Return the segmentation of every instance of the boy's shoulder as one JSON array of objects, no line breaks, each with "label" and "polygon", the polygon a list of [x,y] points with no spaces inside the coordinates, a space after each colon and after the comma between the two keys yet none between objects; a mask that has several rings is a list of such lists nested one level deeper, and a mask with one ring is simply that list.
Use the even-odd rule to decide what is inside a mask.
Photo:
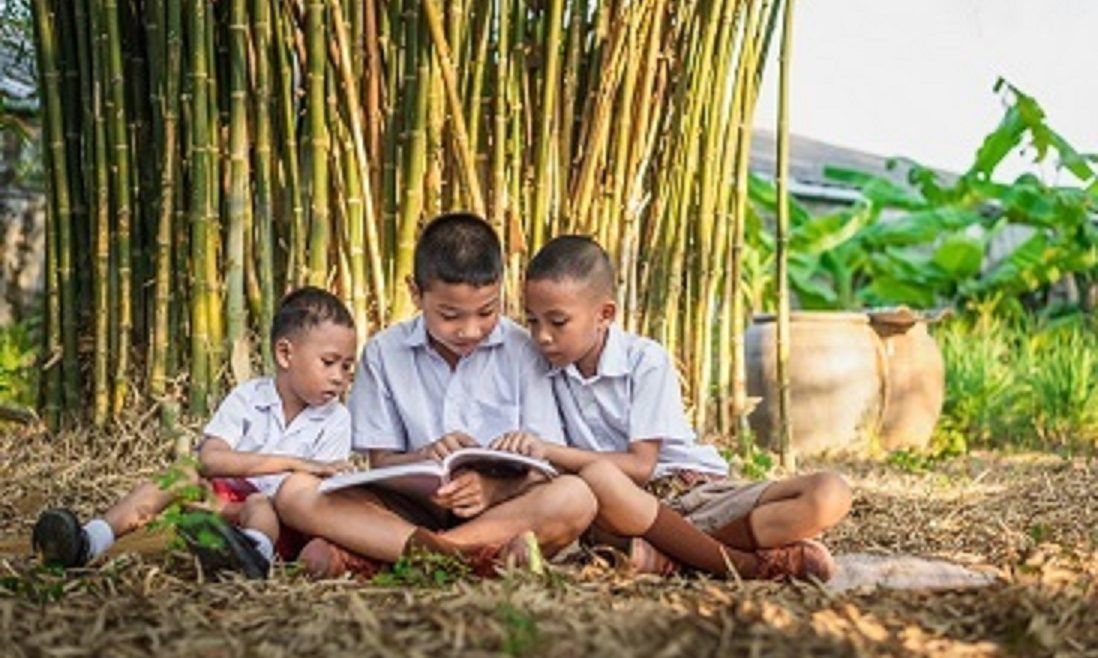
[{"label": "boy's shoulder", "polygon": [[235,386],[224,399],[222,405],[231,401],[242,402],[250,404],[262,404],[277,401],[278,395],[273,378],[269,376],[258,376],[240,383]]},{"label": "boy's shoulder", "polygon": [[607,348],[610,352],[610,360],[618,362],[619,367],[627,370],[628,374],[635,377],[659,369],[674,368],[674,362],[666,348],[659,342],[644,336],[624,330],[616,324],[610,326],[610,333],[607,343]]}]

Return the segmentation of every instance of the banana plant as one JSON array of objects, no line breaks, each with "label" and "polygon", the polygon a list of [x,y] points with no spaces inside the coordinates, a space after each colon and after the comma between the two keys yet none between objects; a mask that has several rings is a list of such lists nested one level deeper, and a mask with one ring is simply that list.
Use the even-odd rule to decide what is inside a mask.
[{"label": "banana plant", "polygon": [[[1092,280],[1098,270],[1098,180],[1093,167],[1096,157],[1080,153],[1047,124],[1039,103],[1002,79],[994,87],[1008,103],[1000,124],[985,138],[968,170],[951,181],[929,168],[908,162],[910,187],[871,173],[825,166],[827,178],[858,188],[863,199],[852,206],[814,216],[801,204],[793,202],[789,281],[803,309],[832,309],[901,304],[922,307],[964,303],[976,299],[1005,299],[1048,286],[1068,274],[1080,274]],[[754,176],[748,189],[754,210],[749,218],[754,252],[747,269],[747,290],[755,309],[771,306],[773,283],[769,278],[774,241],[764,217],[773,213],[776,195],[771,182]],[[1023,174],[1011,183],[993,181],[993,173],[1007,155],[1018,148],[1033,153],[1037,164],[1054,155],[1058,166],[1072,173],[1083,186],[1049,186],[1034,174]],[[996,236],[1009,229],[1023,238],[1008,254],[991,263],[988,250]]]}]

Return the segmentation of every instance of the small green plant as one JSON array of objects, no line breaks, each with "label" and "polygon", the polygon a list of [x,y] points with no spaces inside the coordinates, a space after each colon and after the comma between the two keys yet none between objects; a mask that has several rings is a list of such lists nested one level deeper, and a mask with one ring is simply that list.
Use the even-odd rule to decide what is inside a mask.
[{"label": "small green plant", "polygon": [[56,566],[38,565],[23,573],[10,574],[0,577],[0,590],[5,590],[11,594],[38,604],[43,604],[59,601],[64,595],[66,582],[64,569]]},{"label": "small green plant", "polygon": [[423,551],[418,551],[402,557],[395,562],[390,569],[376,575],[373,579],[372,583],[386,587],[407,587],[420,588],[443,587],[471,575],[471,568],[461,557]]},{"label": "small green plant", "polygon": [[162,490],[173,492],[175,499],[149,526],[149,530],[170,529],[174,535],[172,542],[172,548],[185,548],[185,541],[181,538],[184,534],[194,537],[200,546],[215,549],[222,548],[223,540],[209,529],[210,517],[215,515],[206,508],[212,500],[209,489],[199,482],[195,475],[198,465],[197,461],[192,457],[183,457],[154,479]]},{"label": "small green plant", "polygon": [[502,651],[511,656],[519,656],[527,654],[536,647],[540,635],[535,617],[529,613],[519,609],[509,602],[503,602],[496,608],[496,613],[504,628]]},{"label": "small green plant", "polygon": [[897,469],[906,472],[914,474],[920,474],[928,472],[933,469],[936,461],[933,456],[923,454],[907,449],[902,449],[891,452],[886,459],[887,463]]},{"label": "small green plant", "polygon": [[39,342],[36,324],[28,321],[0,328],[0,404],[4,404],[30,408],[35,405],[38,387],[38,375],[39,369],[35,367]]}]

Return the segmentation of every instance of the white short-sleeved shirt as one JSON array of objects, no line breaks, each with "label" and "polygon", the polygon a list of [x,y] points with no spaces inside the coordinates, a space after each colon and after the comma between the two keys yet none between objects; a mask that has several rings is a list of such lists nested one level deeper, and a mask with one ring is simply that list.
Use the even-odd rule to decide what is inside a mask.
[{"label": "white short-sleeved shirt", "polygon": [[[340,401],[334,400],[321,406],[309,406],[302,410],[286,428],[282,402],[272,378],[263,377],[250,380],[235,387],[222,402],[204,429],[204,436],[224,439],[235,451],[290,456],[319,461],[335,461],[347,459],[350,455],[351,433],[350,413]],[[287,473],[244,478],[261,493],[273,498]]]},{"label": "white short-sleeved shirt", "polygon": [[371,338],[363,350],[348,403],[353,419],[353,449],[411,451],[423,447],[449,432],[464,431],[484,446],[505,432],[526,431],[548,441],[564,444],[564,437],[545,364],[526,331],[507,318],[501,318],[491,333],[469,354],[461,358],[453,369],[429,343],[425,325],[421,315],[390,327]]},{"label": "white short-sleeved shirt", "polygon": [[660,439],[661,445],[657,464],[652,479],[680,470],[691,470],[724,475],[729,467],[713,445],[697,444],[695,434],[685,418],[677,372],[665,348],[652,340],[625,332],[611,324],[595,375],[588,380],[583,377],[574,364],[550,370],[554,390],[569,445],[582,449],[606,452],[627,452],[632,441]]}]

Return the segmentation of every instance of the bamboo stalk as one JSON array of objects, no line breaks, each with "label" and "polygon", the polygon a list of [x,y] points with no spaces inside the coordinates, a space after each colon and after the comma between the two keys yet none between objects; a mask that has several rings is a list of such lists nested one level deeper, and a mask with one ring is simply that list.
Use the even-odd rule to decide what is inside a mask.
[{"label": "bamboo stalk", "polygon": [[207,277],[208,241],[208,223],[210,196],[210,155],[207,51],[206,44],[207,0],[193,0],[189,34],[191,42],[190,71],[192,101],[190,117],[191,127],[191,192],[189,202],[191,233],[191,338],[189,408],[191,413],[202,417],[207,413],[210,376],[209,346],[210,291]]},{"label": "bamboo stalk", "polygon": [[246,329],[247,316],[244,285],[245,273],[245,234],[248,210],[251,201],[249,193],[249,159],[247,113],[247,45],[248,33],[246,0],[232,0],[230,7],[229,32],[229,82],[230,104],[229,141],[230,178],[228,196],[228,227],[225,268],[227,325],[226,330],[227,349],[230,355],[230,371],[235,384],[251,378],[249,358],[250,346]]},{"label": "bamboo stalk", "polygon": [[484,203],[477,174],[475,159],[471,150],[461,102],[457,90],[457,82],[449,47],[447,43],[439,13],[432,0],[423,0],[424,18],[431,33],[441,70],[445,91],[451,114],[451,118],[460,165],[460,172],[471,207],[478,215],[484,215]]},{"label": "bamboo stalk", "polygon": [[327,286],[328,266],[328,253],[330,236],[328,187],[329,183],[328,161],[329,137],[326,122],[325,84],[326,68],[326,14],[323,0],[308,0],[306,8],[306,42],[308,63],[306,119],[309,127],[310,169],[310,214],[308,280],[310,284],[322,287]]},{"label": "bamboo stalk", "polygon": [[776,252],[778,295],[777,334],[776,338],[779,415],[777,443],[783,468],[790,472],[795,470],[796,458],[792,445],[791,404],[789,371],[790,345],[790,308],[788,274],[788,258],[790,213],[789,204],[789,74],[792,51],[792,43],[794,0],[784,0],[781,43],[779,57],[779,89],[776,173],[777,205]]},{"label": "bamboo stalk", "polygon": [[69,221],[69,203],[63,121],[61,111],[57,64],[57,49],[54,37],[54,16],[45,0],[35,0],[32,6],[34,26],[39,45],[38,52],[39,75],[45,102],[45,147],[47,178],[47,206],[46,255],[47,291],[44,371],[45,409],[48,425],[53,428],[59,428],[62,409],[62,385],[64,348],[62,336],[62,315],[63,309],[61,259],[67,246],[61,236],[62,227]]},{"label": "bamboo stalk", "polygon": [[[401,204],[396,251],[394,281],[404,281],[411,275],[415,240],[423,205],[423,185],[427,157],[426,128],[430,79],[429,63],[431,55],[427,40],[422,37],[420,29],[421,25],[418,0],[409,0],[411,4],[406,20],[405,45],[411,54],[406,62],[407,77],[403,92],[407,103],[405,112],[409,122],[405,127],[402,154],[402,176],[403,200]],[[391,316],[393,320],[404,319],[412,313],[411,299],[406,295],[393,295]]]},{"label": "bamboo stalk", "polygon": [[155,288],[153,311],[153,334],[150,356],[149,395],[154,402],[161,404],[162,421],[166,421],[164,401],[167,391],[167,383],[171,292],[173,279],[171,266],[173,205],[175,199],[177,158],[176,147],[179,106],[179,78],[181,65],[182,35],[182,0],[165,0],[165,42],[164,73],[160,82],[163,114],[160,148],[160,190],[158,212]]},{"label": "bamboo stalk", "polygon": [[115,223],[114,237],[117,248],[118,312],[118,340],[115,358],[111,411],[116,417],[124,406],[129,387],[129,357],[133,319],[132,298],[132,213],[130,175],[131,169],[125,106],[125,84],[122,63],[122,51],[117,0],[103,0],[106,40],[106,72],[109,82],[109,114],[107,124],[108,138],[111,142],[110,154],[112,193]]},{"label": "bamboo stalk", "polygon": [[[748,444],[749,431],[746,418],[746,370],[744,337],[746,314],[741,282],[742,278],[747,196],[748,164],[750,149],[750,133],[757,89],[754,75],[744,83],[741,98],[744,107],[738,115],[740,122],[735,126],[737,133],[737,159],[735,167],[735,177],[730,277],[731,308],[730,313],[731,337],[732,385],[731,412],[741,451],[746,452],[753,447]],[[755,35],[758,30],[760,8],[758,3],[752,3],[748,7],[745,23],[745,35]],[[756,38],[744,39],[743,67],[754,72],[757,53]]]},{"label": "bamboo stalk", "polygon": [[547,25],[544,46],[544,70],[541,81],[540,114],[538,120],[538,136],[535,167],[533,175],[534,187],[534,197],[532,213],[531,249],[535,251],[544,243],[547,229],[554,220],[554,214],[558,211],[551,204],[552,184],[551,169],[553,150],[557,148],[557,127],[555,123],[556,99],[560,74],[560,37],[562,29],[564,0],[549,0],[546,19]]},{"label": "bamboo stalk", "polygon": [[[252,0],[252,31],[254,47],[255,91],[254,122],[255,126],[254,147],[255,167],[255,236],[257,267],[260,292],[259,335],[265,335],[273,322],[275,290],[274,273],[274,234],[272,181],[273,177],[271,116],[272,110],[271,32],[272,28],[270,0]],[[263,368],[268,372],[272,370],[273,364],[270,341],[261,339],[260,345]]]}]

